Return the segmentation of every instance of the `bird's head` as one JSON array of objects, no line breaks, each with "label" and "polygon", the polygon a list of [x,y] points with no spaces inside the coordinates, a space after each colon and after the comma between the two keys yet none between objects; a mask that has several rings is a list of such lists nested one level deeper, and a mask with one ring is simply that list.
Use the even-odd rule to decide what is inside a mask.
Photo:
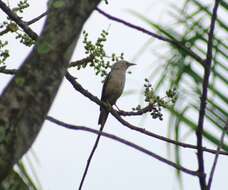
[{"label": "bird's head", "polygon": [[118,69],[127,70],[128,67],[135,65],[134,63],[131,63],[127,61],[123,60],[119,61],[117,61],[112,67],[112,69]]}]

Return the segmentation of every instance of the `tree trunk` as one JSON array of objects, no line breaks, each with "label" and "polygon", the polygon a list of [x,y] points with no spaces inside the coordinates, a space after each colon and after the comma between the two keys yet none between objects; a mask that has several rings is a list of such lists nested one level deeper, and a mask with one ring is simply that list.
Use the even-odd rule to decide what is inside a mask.
[{"label": "tree trunk", "polygon": [[99,0],[49,0],[48,6],[49,12],[41,34],[36,43],[32,51],[28,56],[16,74],[4,90],[0,98],[0,182],[5,178],[13,166],[27,151],[31,146],[38,134],[45,119],[47,113],[51,105],[65,74],[68,64],[84,23],[99,2]]}]

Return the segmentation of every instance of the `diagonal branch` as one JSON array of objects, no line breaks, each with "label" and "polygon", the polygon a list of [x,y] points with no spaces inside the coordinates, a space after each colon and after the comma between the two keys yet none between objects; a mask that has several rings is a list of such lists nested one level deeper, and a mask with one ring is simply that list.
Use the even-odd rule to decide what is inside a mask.
[{"label": "diagonal branch", "polygon": [[94,57],[93,55],[90,55],[80,60],[75,61],[71,62],[68,66],[70,68],[71,67],[82,66],[88,64],[88,63],[93,61]]},{"label": "diagonal branch", "polygon": [[[48,12],[51,12],[49,11],[45,11],[45,12],[38,16],[34,18],[29,21],[24,22],[24,21],[21,20],[20,22],[23,23],[23,24],[29,26],[27,25],[32,25],[34,23],[38,21],[46,16],[47,16]],[[5,34],[9,32],[10,31],[9,28],[5,28],[4,30],[0,32],[0,36]],[[27,33],[28,35],[30,34],[28,33]]]},{"label": "diagonal branch", "polygon": [[[146,135],[157,139],[163,141],[174,144],[175,145],[180,146],[184,148],[188,148],[192,149],[197,150],[197,146],[185,143],[183,143],[167,138],[148,131],[146,130],[132,125],[120,117],[120,116],[117,111],[116,111],[112,108],[103,102],[100,101],[99,98],[98,98],[92,94],[87,90],[82,87],[68,71],[65,76],[68,81],[70,82],[74,89],[81,93],[83,95],[88,98],[93,102],[94,102],[105,109],[106,109],[118,120],[124,125],[129,128]],[[202,149],[203,151],[215,154],[216,152],[216,150],[209,149],[204,147],[202,147]],[[220,151],[220,154],[227,155],[228,155],[228,153],[223,151]]]},{"label": "diagonal branch", "polygon": [[[84,89],[76,80],[75,82],[75,78],[68,73],[67,76],[68,81],[72,84],[74,88],[85,96],[89,98],[94,102],[100,106],[104,106],[104,107],[106,110],[105,103],[102,102],[96,97],[89,92]],[[197,146],[191,144],[179,142],[162,136],[152,133],[151,132],[149,136],[150,136],[160,140],[163,141],[185,148],[193,149],[197,150]],[[119,114],[118,117],[116,114],[116,117],[120,118],[120,115],[125,116],[132,116],[141,115],[145,113],[150,110],[151,105],[148,105],[143,108],[139,110],[134,112],[132,111],[127,111],[119,110],[117,113]],[[3,67],[1,68],[0,66],[0,73],[9,74],[15,74],[17,70],[15,69],[6,69]],[[205,147],[202,147],[202,150],[209,153],[216,154],[217,152],[217,150],[210,149]],[[77,65],[85,64],[88,62],[83,62],[88,59],[86,58],[84,58],[84,59],[73,62],[72,61],[72,64]],[[224,155],[228,155],[228,152],[222,151],[221,150],[217,153],[219,154]],[[141,131],[141,128],[139,128],[138,132],[144,133],[145,131],[146,130]],[[116,112],[114,109],[112,110]],[[71,64],[71,63],[69,64],[70,66]]]},{"label": "diagonal branch", "polygon": [[38,36],[31,28],[29,28],[27,24],[21,20],[19,16],[18,16],[12,11],[11,10],[4,2],[0,0],[0,7],[2,10],[3,11],[7,14],[9,18],[18,24],[24,31],[26,33],[34,40],[37,40]]},{"label": "diagonal branch", "polygon": [[17,70],[15,69],[7,69],[6,66],[1,66],[0,69],[0,73],[11,75],[12,75],[16,74]]},{"label": "diagonal branch", "polygon": [[44,17],[48,15],[47,14],[51,11],[49,10],[47,11],[46,11],[40,15],[36,17],[31,20],[24,22],[28,25],[30,25],[38,21]]},{"label": "diagonal branch", "polygon": [[203,126],[206,107],[208,89],[210,72],[211,68],[212,58],[213,36],[214,33],[215,23],[217,15],[217,11],[219,4],[220,0],[215,0],[211,21],[209,34],[208,35],[207,52],[207,56],[205,62],[204,73],[204,77],[202,87],[202,94],[201,98],[199,116],[198,123],[198,127],[196,131],[197,143],[198,150],[197,151],[198,169],[200,174],[199,177],[199,181],[201,189],[201,190],[205,190],[207,189],[206,182],[206,177],[204,165],[204,160],[202,147],[203,145],[203,138],[202,140],[203,132]]},{"label": "diagonal branch", "polygon": [[[91,56],[91,55],[87,57],[80,60],[74,61],[69,64],[68,63],[68,68],[79,66],[85,65],[92,61],[93,61],[94,57],[95,56]],[[1,66],[0,69],[0,73],[11,75],[12,75],[16,74],[17,70],[18,69],[7,69],[6,66]],[[124,111],[123,114],[125,114]]]},{"label": "diagonal branch", "polygon": [[0,32],[0,36],[1,36],[9,32],[10,31],[9,28],[6,28]]},{"label": "diagonal branch", "polygon": [[101,14],[109,19],[119,23],[121,23],[130,28],[136,29],[137,30],[146,34],[162,41],[164,41],[170,43],[178,48],[179,48],[185,51],[189,55],[197,61],[202,65],[204,66],[204,60],[198,55],[184,45],[182,44],[184,43],[177,41],[179,40],[174,40],[155,33],[145,29],[146,28],[141,27],[124,20],[117,17],[113,16],[109,14],[97,7],[96,6],[96,11],[97,11]]},{"label": "diagonal branch", "polygon": [[148,35],[160,40],[163,41],[167,42],[172,43],[172,39],[171,41],[170,39],[165,37],[152,32],[147,30],[144,28],[128,22],[129,21],[126,21],[117,17],[113,16],[109,14],[97,7],[96,6],[96,11],[97,11],[101,14],[109,19],[123,24],[131,28],[133,28],[146,34],[148,34]]},{"label": "diagonal branch", "polygon": [[47,119],[48,120],[58,125],[69,129],[76,130],[81,130],[96,134],[112,139],[126,145],[139,151],[160,161],[166,164],[184,172],[187,174],[195,176],[199,175],[198,174],[197,172],[186,168],[175,163],[160,156],[132,142],[126,140],[122,138],[116,136],[109,133],[103,132],[97,130],[82,126],[77,126],[68,124],[58,120],[52,117],[48,116]]}]

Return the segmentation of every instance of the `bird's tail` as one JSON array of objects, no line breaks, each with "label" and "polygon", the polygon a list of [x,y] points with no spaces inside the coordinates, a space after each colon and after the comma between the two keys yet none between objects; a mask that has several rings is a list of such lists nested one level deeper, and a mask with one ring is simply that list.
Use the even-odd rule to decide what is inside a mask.
[{"label": "bird's tail", "polygon": [[[92,150],[87,161],[87,163],[84,171],[83,176],[80,183],[79,190],[81,190],[86,176],[90,165],[92,159],[94,154],[99,142],[101,135],[101,133],[99,133],[96,140]],[[100,132],[102,132],[104,127],[104,125],[106,121],[108,116],[108,112],[101,108],[101,110],[99,118],[98,124],[101,124],[99,131]]]},{"label": "bird's tail", "polygon": [[104,126],[105,123],[108,117],[109,112],[102,108],[101,109],[99,118],[98,123],[99,124],[102,126]]}]

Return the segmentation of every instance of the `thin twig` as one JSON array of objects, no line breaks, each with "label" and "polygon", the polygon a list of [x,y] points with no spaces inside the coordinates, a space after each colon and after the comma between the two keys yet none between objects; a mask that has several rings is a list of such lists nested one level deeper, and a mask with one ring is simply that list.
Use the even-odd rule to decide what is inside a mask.
[{"label": "thin twig", "polygon": [[152,111],[152,110],[154,106],[153,104],[148,104],[148,105],[138,110],[134,111],[130,111],[118,110],[118,113],[123,116],[133,116],[142,115],[148,112]]},{"label": "thin twig", "polygon": [[30,25],[38,21],[44,17],[48,15],[49,11],[48,9],[47,11],[46,11],[40,15],[35,18],[32,19],[32,20],[25,22],[25,24]]},{"label": "thin twig", "polygon": [[80,60],[74,61],[70,63],[68,67],[72,67],[81,66],[85,65],[92,61],[93,61],[94,57],[93,55],[91,55],[87,56],[87,57]]},{"label": "thin twig", "polygon": [[14,75],[15,74],[17,70],[15,69],[6,69],[6,66],[1,66],[0,69],[0,73],[9,74],[10,75]]},{"label": "thin twig", "polygon": [[[184,148],[188,148],[192,149],[197,150],[197,146],[185,143],[183,143],[167,138],[156,134],[148,131],[142,128],[136,127],[130,124],[126,121],[121,118],[117,111],[116,111],[112,108],[111,107],[106,105],[105,103],[101,101],[95,96],[81,86],[70,73],[66,73],[65,77],[71,84],[75,90],[82,94],[93,102],[94,102],[105,109],[106,109],[117,119],[124,125],[139,132],[163,141],[176,145],[180,146]],[[209,149],[204,147],[202,147],[203,151],[215,154],[216,152],[216,150]],[[228,155],[228,153],[223,151],[220,151],[220,154],[227,155]]]},{"label": "thin twig", "polygon": [[202,94],[200,104],[200,109],[199,113],[198,126],[196,131],[197,143],[198,150],[197,151],[198,169],[200,174],[199,177],[199,181],[201,189],[202,190],[206,190],[207,186],[206,185],[206,177],[204,165],[203,151],[202,148],[203,143],[202,142],[203,130],[203,126],[205,113],[207,98],[208,89],[210,72],[211,69],[212,57],[213,38],[215,23],[217,15],[217,11],[220,0],[215,0],[212,17],[211,19],[210,30],[208,35],[207,52],[207,56],[205,62],[204,73],[204,77],[202,87]]},{"label": "thin twig", "polygon": [[109,133],[103,132],[97,130],[82,126],[77,126],[68,124],[58,120],[52,117],[48,116],[46,119],[58,125],[68,129],[77,130],[81,130],[96,134],[101,135],[108,138],[112,139],[126,145],[154,158],[168,165],[169,165],[190,175],[197,176],[198,174],[197,172],[186,168],[177,164],[150,151],[134,143],[121,138]]},{"label": "thin twig", "polygon": [[[89,56],[85,58],[83,58],[83,59],[72,62],[69,64],[68,68],[77,66],[81,66],[87,64],[93,60],[94,56]],[[0,73],[12,75],[16,74],[17,70],[18,69],[7,69],[6,66],[1,66],[0,69]]]},{"label": "thin twig", "polygon": [[144,28],[140,26],[134,25],[136,24],[129,23],[129,22],[119,18],[111,15],[97,7],[96,6],[96,10],[101,14],[109,19],[123,24],[131,28],[133,28],[144,33],[148,34],[148,35],[163,41],[171,43],[171,40],[170,39],[157,34],[148,30],[147,30]]},{"label": "thin twig", "polygon": [[228,133],[228,121],[227,121],[222,133],[220,141],[220,143],[217,148],[217,152],[216,152],[213,164],[211,170],[208,182],[207,189],[208,190],[212,189],[211,188],[211,186],[215,170],[219,155],[218,153],[220,150],[223,144],[224,140],[224,138],[227,131]]},{"label": "thin twig", "polygon": [[204,66],[204,60],[190,49],[186,47],[183,43],[178,41],[179,40],[174,40],[155,33],[145,29],[146,28],[141,27],[119,18],[111,15],[97,7],[96,6],[96,10],[101,14],[109,19],[114,21],[117,22],[121,23],[130,28],[136,29],[137,30],[146,34],[162,41],[164,41],[172,44],[188,53],[188,54],[196,60],[202,65]]},{"label": "thin twig", "polygon": [[6,28],[0,32],[0,36],[1,36],[9,32],[10,31],[9,28]]},{"label": "thin twig", "polygon": [[[42,18],[47,15],[49,11],[47,11],[43,13],[37,17],[29,21],[25,22],[24,23],[24,24],[29,25],[30,25],[38,21]],[[10,31],[9,28],[5,28],[4,30],[0,32],[0,36],[5,34],[9,32]]]},{"label": "thin twig", "polygon": [[0,7],[2,10],[3,11],[7,14],[9,18],[15,22],[23,29],[25,33],[29,35],[33,40],[37,40],[38,36],[26,23],[22,21],[20,17],[18,16],[13,12],[11,10],[4,2],[0,0]]}]

